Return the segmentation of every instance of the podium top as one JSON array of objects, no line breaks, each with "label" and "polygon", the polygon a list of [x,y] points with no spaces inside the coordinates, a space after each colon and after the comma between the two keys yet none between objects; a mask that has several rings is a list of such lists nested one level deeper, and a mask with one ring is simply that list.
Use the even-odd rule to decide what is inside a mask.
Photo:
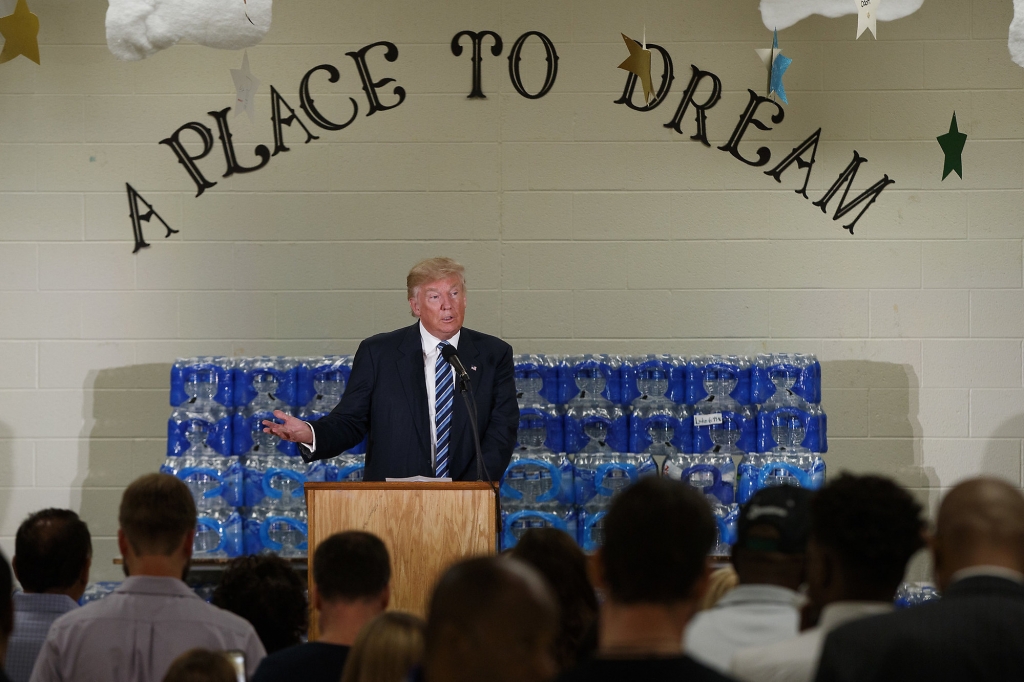
[{"label": "podium top", "polygon": [[304,485],[306,491],[317,490],[432,490],[455,491],[486,490],[497,492],[498,484],[483,481],[455,482],[384,482],[380,481],[368,482],[319,482],[307,481]]}]

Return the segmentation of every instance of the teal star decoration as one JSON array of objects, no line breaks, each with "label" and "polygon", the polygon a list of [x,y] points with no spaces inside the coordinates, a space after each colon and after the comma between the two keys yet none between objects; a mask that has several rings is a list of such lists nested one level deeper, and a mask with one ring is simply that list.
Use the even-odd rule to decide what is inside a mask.
[{"label": "teal star decoration", "polygon": [[962,180],[962,154],[967,138],[967,134],[959,132],[955,111],[950,124],[949,132],[936,138],[945,154],[942,181],[954,170]]}]

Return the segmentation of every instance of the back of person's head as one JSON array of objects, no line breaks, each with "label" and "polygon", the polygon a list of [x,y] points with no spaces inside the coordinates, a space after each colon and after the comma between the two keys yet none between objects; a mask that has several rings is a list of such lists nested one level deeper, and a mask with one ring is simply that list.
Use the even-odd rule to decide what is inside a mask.
[{"label": "back of person's head", "polygon": [[947,494],[940,506],[932,548],[934,557],[936,581],[941,589],[947,587],[956,571],[980,565],[998,566],[1024,573],[1024,497],[1018,489],[1003,481],[990,478],[977,478],[960,483]]},{"label": "back of person's head", "polygon": [[237,682],[237,673],[224,652],[195,648],[187,651],[176,658],[172,663],[164,677],[162,682]]},{"label": "back of person's head", "polygon": [[428,611],[424,667],[426,682],[540,682],[551,679],[558,671],[553,656],[553,644],[557,632],[558,608],[554,596],[542,576],[530,566],[514,558],[487,557],[466,560],[454,565],[443,574],[434,589]]},{"label": "back of person's head", "polygon": [[708,554],[716,539],[716,524],[708,503],[700,493],[688,485],[669,479],[648,477],[628,488],[615,497],[605,519],[605,542],[599,553],[599,562],[609,598],[620,604],[656,604],[667,605],[690,600],[697,602],[702,596]]},{"label": "back of person's head", "polygon": [[256,631],[268,654],[299,643],[308,626],[308,613],[304,583],[287,561],[275,555],[258,555],[235,558],[229,563],[219,583],[213,592],[212,601],[214,605],[237,614],[251,623]]},{"label": "back of person's head", "polygon": [[771,584],[795,590],[804,582],[806,562],[806,548],[810,527],[810,499],[814,493],[805,489],[787,485],[766,488],[759,491],[741,508],[737,526],[737,541],[733,549],[733,564],[741,584]]},{"label": "back of person's head", "polygon": [[79,597],[87,584],[92,553],[91,536],[87,526],[73,510],[49,508],[33,513],[24,520],[17,530],[13,563],[14,570],[25,592],[32,593],[61,592],[78,592]]},{"label": "back of person's head", "polygon": [[360,632],[346,660],[341,682],[403,682],[413,668],[421,664],[423,659],[425,623],[420,617],[404,612],[393,611],[380,614],[367,624]]},{"label": "back of person's head", "polygon": [[571,668],[578,660],[588,657],[596,647],[596,633],[595,626],[598,610],[596,594],[588,576],[586,556],[572,538],[564,532],[553,528],[529,529],[510,552],[510,556],[531,565],[543,575],[554,592],[560,607],[560,625],[555,651],[558,664],[562,671]]},{"label": "back of person's head", "polygon": [[829,483],[814,495],[811,501],[811,520],[809,578],[812,599],[818,599],[815,590],[821,591],[830,571],[823,563],[832,557],[839,580],[831,582],[835,587],[833,597],[846,600],[891,600],[904,575],[909,558],[924,545],[924,524],[921,516],[922,508],[907,491],[888,478],[868,475],[862,476],[843,474]]},{"label": "back of person's head", "polygon": [[195,503],[187,486],[175,476],[154,473],[142,476],[130,484],[123,494],[119,511],[119,524],[133,552],[138,556],[155,555],[169,556],[182,546],[183,540],[195,530],[197,515]]},{"label": "back of person's head", "polygon": [[11,570],[5,556],[0,552],[0,665],[2,665],[8,639],[13,629],[13,603],[12,599],[13,587],[13,580]]},{"label": "back of person's head", "polygon": [[319,598],[327,602],[340,601],[355,601],[379,598],[389,584],[391,577],[390,557],[386,547],[381,539],[370,533],[358,531],[345,531],[331,536],[319,543],[313,558],[313,578]]}]

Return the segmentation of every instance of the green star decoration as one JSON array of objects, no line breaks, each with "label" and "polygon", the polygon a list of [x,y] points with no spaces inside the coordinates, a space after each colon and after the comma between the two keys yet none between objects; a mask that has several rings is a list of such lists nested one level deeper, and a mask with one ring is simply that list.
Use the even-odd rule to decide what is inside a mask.
[{"label": "green star decoration", "polygon": [[955,171],[962,180],[962,153],[968,136],[958,130],[955,111],[950,124],[949,132],[936,138],[945,155],[942,181],[951,173]]}]

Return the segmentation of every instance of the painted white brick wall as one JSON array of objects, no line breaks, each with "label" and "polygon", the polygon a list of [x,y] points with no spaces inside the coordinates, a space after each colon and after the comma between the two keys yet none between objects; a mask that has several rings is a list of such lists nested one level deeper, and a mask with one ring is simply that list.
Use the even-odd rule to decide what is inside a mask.
[{"label": "painted white brick wall", "polygon": [[[330,62],[342,71],[338,84],[321,83],[316,102],[328,116],[341,117],[355,97],[362,113],[350,127],[304,146],[301,131],[284,130],[290,149],[257,173],[223,178],[219,144],[199,165],[216,186],[201,197],[161,139],[191,119],[214,124],[205,112],[231,105],[239,54],[184,44],[137,63],[117,63],[104,47],[104,3],[36,0],[43,66],[18,59],[0,66],[0,543],[10,554],[13,532],[26,513],[50,504],[80,509],[96,536],[95,578],[114,577],[116,510],[122,488],[137,475],[157,469],[164,447],[168,364],[179,355],[352,352],[362,337],[410,323],[402,292],[404,272],[418,257],[450,253],[469,267],[470,326],[506,337],[519,352],[815,352],[822,358],[831,443],[829,469],[892,474],[931,507],[958,479],[986,473],[1024,484],[1024,298],[1022,256],[1024,201],[1024,71],[1010,62],[1005,42],[1013,7],[1007,0],[931,0],[909,19],[879,25],[880,40],[853,41],[856,20],[812,18],[781,33],[782,48],[796,60],[785,78],[792,105],[774,131],[748,131],[745,154],[767,143],[776,162],[820,125],[823,135],[808,193],[818,199],[857,150],[869,159],[856,184],[862,190],[886,172],[896,180],[858,224],[854,237],[791,190],[803,179],[794,168],[781,185],[713,148],[728,139],[751,88],[763,89],[764,72],[752,49],[769,41],[753,2],[654,0],[634,6],[603,0],[318,0],[276,4],[273,28],[264,43],[248,51],[253,71],[262,81],[255,120],[230,119],[239,160],[252,164],[254,145],[271,143],[269,84],[296,106],[298,81],[311,66]],[[621,31],[636,35],[647,25],[648,38],[671,51],[677,76],[667,102],[649,114],[612,104],[623,88]],[[544,31],[560,54],[557,84],[546,98],[531,102],[513,92],[505,58],[513,40],[526,30]],[[692,111],[683,137],[665,128],[688,81],[691,62],[722,77],[723,99],[707,116],[712,149],[692,141]],[[374,77],[395,77],[409,95],[399,108],[369,117],[348,51],[383,38],[399,45],[398,62],[373,57]],[[484,100],[468,100],[470,55],[451,56],[451,36],[463,29],[498,31],[506,43],[505,55],[483,54]],[[145,226],[152,247],[134,256],[123,185],[130,181],[179,233],[164,241],[159,226]],[[940,179],[942,156],[934,137],[946,131],[953,109],[968,139],[963,178]],[[529,88],[540,86],[544,63],[528,50],[522,63]]]}]

